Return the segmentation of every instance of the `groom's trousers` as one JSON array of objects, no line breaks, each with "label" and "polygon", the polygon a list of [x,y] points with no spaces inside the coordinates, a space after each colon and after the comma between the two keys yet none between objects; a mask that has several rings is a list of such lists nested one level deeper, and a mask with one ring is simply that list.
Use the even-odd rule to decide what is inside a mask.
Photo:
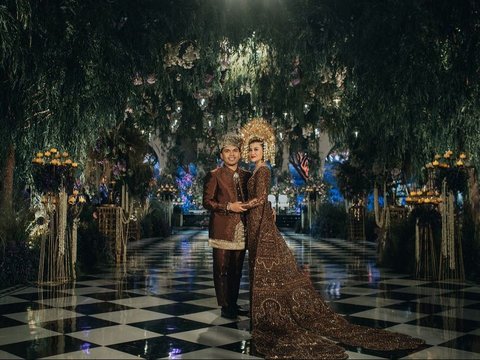
[{"label": "groom's trousers", "polygon": [[214,283],[217,300],[219,306],[231,308],[235,308],[237,304],[242,273],[242,269],[245,256],[245,250],[228,250],[213,248],[213,269]]}]

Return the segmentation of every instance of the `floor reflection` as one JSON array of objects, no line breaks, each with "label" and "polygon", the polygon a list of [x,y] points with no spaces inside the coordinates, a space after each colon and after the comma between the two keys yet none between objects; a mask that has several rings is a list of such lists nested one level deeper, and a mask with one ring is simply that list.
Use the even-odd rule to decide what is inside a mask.
[{"label": "floor reflection", "polygon": [[[232,321],[221,317],[213,287],[211,248],[207,247],[208,234],[204,229],[181,230],[167,239],[146,239],[129,243],[129,254],[127,263],[121,266],[104,268],[99,272],[79,277],[75,283],[54,287],[23,287],[0,297],[0,358],[115,358],[172,358],[259,358],[250,339],[250,321],[246,316]],[[375,244],[334,239],[315,240],[305,235],[286,232],[285,237],[297,260],[299,267],[310,276],[314,285],[334,310],[343,315],[352,323],[401,332],[426,339],[426,345],[415,352],[384,353],[353,348],[347,348],[350,358],[399,358],[460,356],[464,358],[480,358],[480,287],[476,284],[419,280],[378,267],[375,262],[376,254]],[[249,307],[248,256],[245,262],[239,300],[240,306]]]}]

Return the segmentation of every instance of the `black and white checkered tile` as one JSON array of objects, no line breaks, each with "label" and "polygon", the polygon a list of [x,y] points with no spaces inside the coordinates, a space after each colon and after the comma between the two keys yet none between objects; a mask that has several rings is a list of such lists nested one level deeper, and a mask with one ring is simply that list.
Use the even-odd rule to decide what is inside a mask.
[{"label": "black and white checkered tile", "polygon": [[[105,269],[100,273],[81,277],[75,284],[51,288],[26,287],[13,289],[0,295],[0,359],[28,358],[77,359],[155,359],[159,358],[182,359],[247,359],[260,358],[250,340],[248,317],[241,317],[235,321],[222,318],[216,302],[213,285],[211,251],[207,244],[206,230],[184,229],[166,239],[147,239],[130,243],[128,265],[119,268]],[[425,339],[426,345],[413,352],[384,353],[347,347],[349,358],[356,359],[390,358],[423,359],[480,359],[480,286],[476,284],[420,281],[375,266],[375,247],[369,243],[354,243],[338,239],[315,240],[310,237],[286,231],[284,235],[299,264],[308,267],[314,285],[334,309],[345,316],[353,323],[394,330]],[[239,304],[248,307],[248,261],[246,260]]]}]

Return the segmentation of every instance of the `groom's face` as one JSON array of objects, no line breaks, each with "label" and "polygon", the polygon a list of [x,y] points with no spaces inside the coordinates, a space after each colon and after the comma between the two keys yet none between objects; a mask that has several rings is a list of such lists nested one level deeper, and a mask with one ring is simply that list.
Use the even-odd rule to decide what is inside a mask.
[{"label": "groom's face", "polygon": [[224,147],[221,152],[220,155],[221,158],[227,166],[233,166],[237,165],[240,159],[240,150],[238,147],[232,146],[229,145]]}]

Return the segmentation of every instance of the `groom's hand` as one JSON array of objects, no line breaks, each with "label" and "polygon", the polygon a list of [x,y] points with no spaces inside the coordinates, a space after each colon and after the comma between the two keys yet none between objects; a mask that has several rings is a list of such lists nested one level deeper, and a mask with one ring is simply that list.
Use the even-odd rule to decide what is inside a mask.
[{"label": "groom's hand", "polygon": [[243,206],[242,202],[238,201],[237,202],[231,203],[230,202],[229,210],[233,212],[240,213],[246,211],[247,209],[243,207]]}]

